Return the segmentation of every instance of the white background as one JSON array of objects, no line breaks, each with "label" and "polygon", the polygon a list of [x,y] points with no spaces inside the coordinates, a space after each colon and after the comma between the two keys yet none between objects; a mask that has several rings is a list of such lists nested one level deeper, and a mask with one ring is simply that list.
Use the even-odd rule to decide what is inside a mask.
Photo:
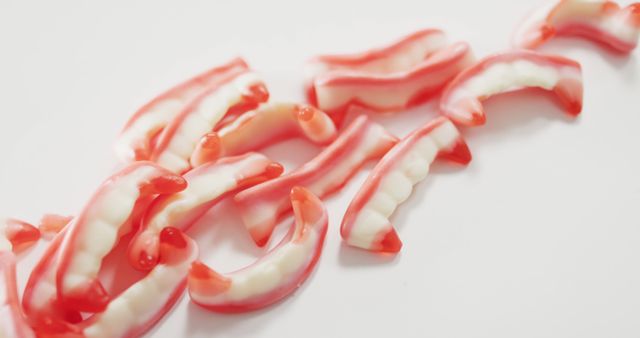
[{"label": "white background", "polygon": [[[158,337],[640,337],[640,156],[637,132],[639,123],[640,65],[638,51],[628,57],[616,56],[582,40],[559,39],[542,49],[576,58],[583,64],[586,90],[583,116],[572,122],[549,98],[525,93],[494,98],[487,103],[487,126],[464,131],[475,159],[466,170],[439,163],[393,219],[405,246],[396,258],[382,258],[343,246],[338,233],[340,218],[366,173],[359,174],[342,193],[327,202],[332,218],[324,252],[316,272],[294,296],[265,310],[243,315],[221,315],[202,311],[185,297],[150,334]],[[264,75],[275,100],[301,100],[303,60],[319,53],[353,52],[385,43],[422,27],[442,27],[453,40],[469,41],[478,56],[506,49],[515,24],[539,1],[386,1],[382,3],[334,1],[300,2],[151,1],[93,2],[0,0],[0,212],[35,222],[45,212],[75,214],[116,164],[110,145],[131,113],[156,94],[191,75],[241,54]],[[222,271],[232,271],[260,256],[228,204],[216,209],[190,232],[200,242],[204,261]],[[399,136],[436,115],[434,102],[405,113],[374,117]],[[300,140],[269,149],[265,152],[291,169],[318,151]],[[43,245],[22,260],[19,271],[22,284]]]}]

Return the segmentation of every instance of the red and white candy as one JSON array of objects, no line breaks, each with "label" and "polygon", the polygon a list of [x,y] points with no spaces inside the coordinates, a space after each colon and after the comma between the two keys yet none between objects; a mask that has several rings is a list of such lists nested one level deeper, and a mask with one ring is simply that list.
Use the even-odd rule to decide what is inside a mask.
[{"label": "red and white candy", "polygon": [[319,145],[326,145],[335,139],[337,133],[333,121],[323,112],[310,106],[291,103],[265,103],[254,110],[244,113],[228,124],[202,138],[191,157],[191,163],[194,167],[221,157],[237,155],[258,150],[263,147],[294,137],[301,137]]},{"label": "red and white candy", "polygon": [[594,41],[621,53],[629,53],[637,46],[640,35],[640,3],[634,3],[624,8],[612,1],[606,0],[554,0],[537,10],[520,25],[513,38],[513,43],[515,47],[530,49],[535,49],[555,36],[578,36]]},{"label": "red and white candy", "polygon": [[150,162],[135,162],[105,181],[79,215],[69,225],[59,249],[56,265],[56,285],[58,296],[66,308],[87,312],[101,312],[109,301],[109,296],[98,279],[98,273],[101,267],[102,260],[115,246],[120,238],[131,230],[131,225],[148,206],[151,199],[157,195],[174,193],[186,189],[186,180]]},{"label": "red and white candy", "polygon": [[131,241],[128,254],[130,263],[138,270],[148,270],[157,264],[159,257],[159,235],[164,228],[171,226],[184,231],[213,206],[229,194],[277,177],[282,173],[283,169],[281,165],[257,153],[249,153],[241,156],[223,158],[216,162],[211,162],[190,171],[183,176],[187,183],[187,188],[174,194],[163,195],[157,198],[149,208],[137,233]]},{"label": "red and white candy", "polygon": [[307,80],[307,94],[309,101],[328,113],[339,122],[351,106],[363,107],[373,111],[382,112],[405,109],[423,102],[437,94],[455,75],[473,63],[474,58],[467,43],[459,43],[448,45],[443,32],[436,29],[426,29],[412,34],[388,46],[362,53],[350,55],[334,55],[318,56],[309,62]]},{"label": "red and white candy", "polygon": [[399,251],[402,244],[389,218],[400,204],[406,200],[412,192],[414,185],[425,179],[429,171],[430,165],[438,156],[458,163],[465,164],[470,163],[471,155],[467,146],[460,134],[452,122],[445,118],[440,118],[414,131],[395,145],[378,163],[371,172],[361,189],[357,193],[348,208],[343,219],[341,227],[341,235],[348,245],[372,251],[394,253]]},{"label": "red and white candy", "polygon": [[300,187],[294,187],[290,194],[290,203],[293,209],[295,217],[295,224],[282,242],[270,252],[253,264],[243,269],[227,274],[221,274],[209,268],[201,262],[194,263],[189,275],[188,283],[190,296],[193,302],[212,311],[221,312],[241,312],[259,309],[274,303],[294,292],[307,278],[314,268],[321,254],[328,224],[327,212],[321,201],[308,190]]},{"label": "red and white candy", "polygon": [[528,51],[513,51],[487,57],[464,71],[448,84],[443,93],[440,104],[440,109],[443,114],[457,123],[471,126],[484,124],[486,119],[482,101],[494,95],[530,88],[539,88],[553,93],[568,115],[577,116],[582,110],[583,89],[581,67],[579,63],[567,58]]},{"label": "red and white candy", "polygon": [[[138,160],[148,160],[155,145],[158,136],[167,125],[196,98],[212,88],[217,88],[236,76],[249,72],[249,68],[244,60],[237,58],[221,66],[213,68],[170,89],[152,100],[139,109],[129,120],[116,141],[115,150],[120,159],[127,162]],[[243,102],[235,107],[241,112],[253,108],[251,98],[247,102]],[[261,90],[265,88],[256,88]]]},{"label": "red and white candy", "polygon": [[234,198],[243,221],[257,245],[262,246],[266,245],[280,216],[290,211],[289,193],[294,186],[301,186],[307,188],[316,196],[323,198],[341,189],[346,183],[366,162],[382,157],[397,141],[395,137],[387,132],[383,127],[370,121],[364,116],[360,116],[354,121],[339,135],[337,139],[314,158],[295,170],[275,179],[255,186],[239,193]]}]

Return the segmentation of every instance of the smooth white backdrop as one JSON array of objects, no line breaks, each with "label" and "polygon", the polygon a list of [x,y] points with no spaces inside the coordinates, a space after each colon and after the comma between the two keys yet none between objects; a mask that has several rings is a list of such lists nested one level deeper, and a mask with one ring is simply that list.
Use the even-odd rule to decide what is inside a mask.
[{"label": "smooth white backdrop", "polygon": [[[396,258],[382,258],[342,246],[338,231],[342,214],[367,172],[362,172],[339,194],[327,202],[332,218],[324,252],[316,272],[292,298],[262,311],[241,315],[222,315],[205,312],[184,298],[149,335],[153,337],[506,337],[640,337],[640,144],[636,135],[640,121],[640,51],[625,58],[602,50],[590,43],[572,39],[558,39],[542,49],[575,58],[583,64],[586,90],[583,115],[575,121],[566,118],[549,98],[530,94],[507,95],[487,102],[487,126],[464,131],[475,159],[466,170],[439,163],[393,219],[405,246]],[[0,213],[35,221],[45,212],[75,214],[98,185],[116,165],[110,147],[121,126],[138,106],[168,87],[200,71],[239,55],[264,75],[275,100],[301,100],[303,60],[319,53],[351,52],[382,44],[419,28],[438,27],[448,31],[451,40],[469,41],[478,57],[507,48],[513,27],[539,1],[328,1],[108,1],[0,1]],[[205,261],[222,271],[233,271],[260,256],[228,204],[212,212],[189,233],[197,237]],[[373,117],[399,136],[436,115],[434,102],[404,113]],[[291,168],[312,157],[317,149],[299,140],[267,149],[266,153]],[[19,272],[22,285],[44,244],[21,260]]]}]

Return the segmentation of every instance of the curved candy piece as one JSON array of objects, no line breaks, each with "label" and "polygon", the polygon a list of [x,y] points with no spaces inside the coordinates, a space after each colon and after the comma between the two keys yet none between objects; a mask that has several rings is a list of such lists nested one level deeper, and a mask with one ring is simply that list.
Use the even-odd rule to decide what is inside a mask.
[{"label": "curved candy piece", "polygon": [[471,155],[467,146],[460,134],[452,122],[445,118],[439,118],[412,132],[393,147],[378,163],[371,172],[362,187],[354,197],[346,212],[341,225],[341,235],[348,245],[372,251],[394,253],[399,251],[402,244],[396,232],[389,219],[399,204],[405,201],[411,193],[414,185],[423,180],[428,173],[430,165],[437,157],[442,157],[461,164],[468,164],[471,160]]},{"label": "curved candy piece", "polygon": [[355,120],[342,132],[336,140],[313,159],[290,173],[240,192],[234,198],[245,225],[258,246],[264,246],[268,241],[279,217],[290,210],[289,193],[294,186],[302,186],[307,188],[317,196],[322,198],[342,188],[351,177],[368,161],[382,157],[397,141],[395,137],[387,132],[383,127],[370,121],[364,116],[360,116]]},{"label": "curved candy piece", "polygon": [[414,34],[387,48],[364,55],[348,56],[326,56],[317,58],[311,62],[312,73],[308,93],[309,99],[339,122],[351,106],[359,106],[374,111],[382,112],[405,109],[423,102],[437,94],[456,75],[475,61],[467,43],[457,43],[446,47],[444,34],[438,30],[426,30]]},{"label": "curved candy piece", "polygon": [[629,53],[636,47],[640,36],[640,3],[635,3],[623,8],[613,1],[603,0],[555,0],[539,9],[519,27],[514,36],[513,43],[516,47],[530,49],[536,48],[557,35],[579,36],[599,43],[621,53]]},{"label": "curved candy piece", "polygon": [[176,227],[184,231],[194,222],[213,206],[229,194],[279,176],[283,170],[282,166],[257,153],[250,153],[241,156],[224,158],[214,163],[210,163],[196,168],[184,175],[188,185],[186,189],[174,194],[162,196],[156,199],[150,207],[138,232],[132,240],[128,252],[130,262],[134,268],[141,270],[149,270],[157,264],[159,249],[159,233],[168,226]]},{"label": "curved candy piece", "polygon": [[294,187],[290,194],[291,203],[295,216],[295,224],[281,243],[266,255],[250,266],[232,273],[222,275],[212,270],[202,263],[198,262],[194,263],[189,274],[188,283],[189,294],[193,302],[212,311],[221,312],[242,312],[259,309],[274,303],[294,292],[306,279],[313,270],[321,253],[328,225],[327,213],[321,201],[308,190],[300,187]]},{"label": "curved candy piece", "polygon": [[416,64],[422,61],[435,52],[445,47],[447,43],[444,32],[437,29],[424,29],[408,35],[391,44],[360,53],[337,55],[321,55],[309,60],[305,70],[306,74],[305,87],[307,98],[314,105],[318,105],[314,84],[315,78],[334,72],[347,72],[363,74],[385,74],[404,71],[411,68]]},{"label": "curved candy piece", "polygon": [[296,137],[304,137],[317,144],[323,145],[332,142],[336,135],[336,129],[332,120],[323,112],[309,106],[290,103],[266,103],[254,110],[243,114],[234,121],[215,132],[206,135],[200,142],[191,157],[191,165],[195,167],[224,156],[231,156],[257,150],[263,147],[285,139]]},{"label": "curved candy piece", "polygon": [[[190,102],[210,88],[219,87],[233,77],[248,72],[249,68],[245,61],[239,57],[226,64],[209,70],[180,84],[155,98],[139,109],[129,120],[122,131],[116,143],[115,148],[117,154],[123,161],[148,160],[156,137]],[[253,109],[250,105],[243,109]]]},{"label": "curved candy piece", "polygon": [[445,85],[459,73],[474,62],[474,58],[467,43],[457,43],[442,49],[409,70],[404,72],[385,75],[368,75],[344,73],[344,74],[335,73],[316,78],[315,87],[319,107],[340,119],[348,110],[352,106],[360,106],[373,111],[384,112],[405,109],[424,102],[439,93]]},{"label": "curved candy piece", "polygon": [[178,229],[169,227],[162,230],[160,237],[160,263],[144,277],[111,301],[104,311],[91,317],[79,325],[85,337],[92,338],[138,337],[147,331],[167,313],[168,313],[183,293],[186,286],[186,280],[190,266],[198,258],[198,249],[196,243]]},{"label": "curved candy piece", "polygon": [[132,217],[148,206],[149,199],[158,194],[170,194],[186,189],[186,180],[150,162],[135,162],[110,178],[100,187],[78,217],[72,221],[61,245],[57,264],[56,281],[58,296],[65,306],[69,309],[86,312],[99,312],[108,304],[109,297],[97,277],[103,258],[113,249],[120,237],[129,231]]},{"label": "curved candy piece", "polygon": [[259,103],[267,101],[269,94],[264,84],[255,73],[246,71],[228,78],[217,86],[210,88],[196,98],[180,112],[162,132],[158,138],[158,141],[151,155],[151,160],[176,173],[183,173],[191,168],[189,160],[198,143],[203,136],[212,131],[233,106],[239,105],[246,106],[246,102],[250,102],[252,107],[256,107]]},{"label": "curved candy piece", "polygon": [[0,337],[7,338],[27,338],[36,337],[28,323],[20,306],[16,282],[16,262],[14,254],[9,251],[0,250],[0,273],[2,273],[2,278],[0,288]]},{"label": "curved candy piece", "polygon": [[11,218],[3,219],[0,218],[0,252],[5,251],[10,251],[19,252],[35,244],[40,238],[40,231],[32,225],[23,221]]},{"label": "curved candy piece", "polygon": [[448,84],[443,93],[440,104],[440,109],[442,113],[458,123],[471,126],[485,124],[486,118],[481,101],[498,94],[530,88],[540,88],[554,93],[569,115],[576,116],[582,111],[582,99],[583,93],[581,67],[579,63],[563,57],[542,54],[525,50],[502,53],[487,57],[464,71]]}]

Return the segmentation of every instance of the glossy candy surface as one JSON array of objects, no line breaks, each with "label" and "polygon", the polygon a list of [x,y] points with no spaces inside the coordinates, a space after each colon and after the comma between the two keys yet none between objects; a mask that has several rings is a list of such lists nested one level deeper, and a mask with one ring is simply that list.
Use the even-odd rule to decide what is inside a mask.
[{"label": "glossy candy surface", "polygon": [[84,336],[90,338],[133,337],[139,337],[147,331],[165,315],[169,312],[185,290],[187,274],[191,265],[198,257],[198,247],[194,241],[182,233],[179,229],[169,227],[162,230],[160,236],[160,262],[145,277],[134,284],[112,300],[110,302],[104,311],[91,317],[79,325]]},{"label": "glossy candy surface", "polygon": [[[117,140],[115,150],[120,159],[126,162],[137,160],[148,160],[155,145],[158,136],[167,125],[196,98],[212,88],[218,88],[232,78],[249,71],[249,67],[244,60],[237,58],[221,66],[213,68],[178,85],[161,94],[143,106],[129,119]],[[252,104],[248,102],[242,102],[245,106],[240,105],[236,107],[241,112],[252,108]]]},{"label": "glossy candy surface", "polygon": [[149,270],[157,264],[159,256],[159,235],[164,228],[171,226],[184,231],[209,209],[229,194],[277,177],[282,173],[283,169],[280,165],[257,153],[249,153],[241,156],[223,158],[216,162],[211,162],[196,168],[185,174],[184,178],[187,182],[187,188],[174,194],[163,195],[155,200],[148,209],[140,228],[131,242],[128,253],[130,263],[138,270]]},{"label": "glossy candy surface", "polygon": [[234,199],[246,227],[257,245],[262,246],[266,245],[280,216],[291,210],[291,204],[289,200],[289,193],[294,186],[301,186],[308,189],[319,198],[323,198],[341,189],[352,176],[368,161],[380,158],[398,141],[381,126],[368,120],[365,116],[360,116],[355,120],[339,135],[337,139],[314,158],[295,170],[275,179],[255,186],[237,194]]},{"label": "glossy candy surface", "polygon": [[186,106],[167,126],[158,137],[158,141],[151,154],[150,160],[176,173],[183,173],[191,169],[190,159],[201,138],[213,130],[216,126],[235,106],[254,107],[268,99],[269,95],[264,84],[255,73],[246,71],[241,73],[230,76],[217,86],[209,88]]},{"label": "glossy candy surface", "polygon": [[326,145],[335,139],[337,133],[333,121],[323,112],[310,106],[291,103],[265,103],[254,110],[244,113],[228,124],[202,138],[191,157],[191,163],[194,167],[224,156],[232,156],[258,150],[263,147],[294,137],[301,137],[320,145]]},{"label": "glossy candy surface", "polygon": [[465,70],[447,85],[443,93],[440,104],[440,109],[443,114],[459,124],[474,126],[484,124],[486,119],[482,101],[492,96],[504,93],[531,88],[541,89],[553,93],[557,100],[569,115],[576,116],[581,112],[583,96],[582,75],[580,64],[572,60],[563,57],[528,51],[512,51],[487,57]]},{"label": "glossy candy surface", "polygon": [[426,29],[412,34],[389,46],[354,55],[330,55],[316,57],[309,62],[307,73],[307,94],[309,101],[326,111],[337,121],[341,121],[347,111],[355,105],[372,111],[383,112],[405,109],[423,102],[437,94],[458,73],[473,63],[474,58],[467,43],[457,43],[448,45],[443,32],[435,29]]},{"label": "glossy candy surface", "polygon": [[66,308],[78,311],[91,312],[101,312],[109,301],[109,296],[98,279],[102,259],[114,248],[120,237],[129,232],[139,214],[147,208],[151,199],[159,194],[171,194],[185,189],[187,184],[184,179],[150,162],[134,162],[104,182],[96,192],[80,214],[70,223],[62,241],[56,261],[56,287],[59,299]]},{"label": "glossy candy surface", "polygon": [[348,245],[372,251],[394,253],[399,251],[402,245],[394,228],[389,219],[399,204],[405,201],[410,195],[414,185],[425,179],[429,171],[430,164],[438,157],[444,158],[462,164],[470,163],[471,155],[466,144],[452,122],[445,118],[439,118],[417,129],[399,142],[383,157],[373,169],[365,182],[353,199],[344,216],[341,227],[341,235]]},{"label": "glossy candy surface", "polygon": [[212,311],[221,312],[242,312],[254,310],[270,305],[293,293],[307,278],[314,268],[321,254],[328,224],[327,212],[321,201],[308,190],[300,187],[294,187],[290,194],[290,200],[295,216],[295,223],[287,235],[279,245],[252,265],[238,271],[222,275],[199,262],[194,263],[190,271],[188,283],[191,299],[197,304]]}]

